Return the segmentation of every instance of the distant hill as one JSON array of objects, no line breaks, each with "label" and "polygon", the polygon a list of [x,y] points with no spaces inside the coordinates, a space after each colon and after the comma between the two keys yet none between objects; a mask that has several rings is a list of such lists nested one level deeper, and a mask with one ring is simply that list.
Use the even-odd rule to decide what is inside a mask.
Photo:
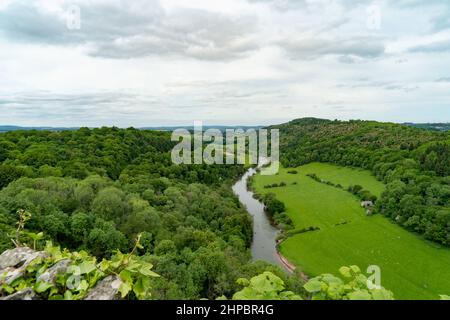
[{"label": "distant hill", "polygon": [[[253,129],[257,130],[261,128],[263,128],[263,126],[213,126],[205,125],[201,128],[205,131],[206,130],[213,129],[217,129],[223,132],[228,129],[234,130],[241,129],[247,131],[245,130]],[[177,129],[185,129],[191,131],[195,130],[193,126],[174,126],[166,127],[163,126],[159,127],[143,127],[138,129],[142,130],[146,130],[167,131],[173,131]]]},{"label": "distant hill", "polygon": [[418,128],[436,131],[450,131],[450,123],[404,123],[404,125],[406,125]]},{"label": "distant hill", "polygon": [[19,131],[23,130],[26,131],[34,130],[41,131],[61,131],[76,130],[80,128],[72,127],[25,127],[10,125],[0,125],[0,132]]},{"label": "distant hill", "polygon": [[343,165],[362,167],[372,169],[378,162],[396,161],[396,157],[406,158],[407,153],[411,153],[424,145],[441,141],[447,141],[450,137],[448,132],[433,130],[420,130],[417,125],[412,125],[355,120],[347,121],[330,120],[313,118],[304,118],[291,121],[287,123],[270,127],[280,129],[280,145],[282,153],[282,162],[287,166],[296,166],[315,161],[337,163]]},{"label": "distant hill", "polygon": [[[17,131],[23,130],[24,131],[36,130],[39,131],[67,131],[76,130],[80,127],[49,127],[43,126],[29,127],[10,125],[0,125],[0,132]],[[429,130],[436,131],[450,131],[450,123],[411,123],[407,122],[402,124],[407,126]],[[191,131],[195,128],[192,126],[158,126],[152,127],[141,127],[137,129],[144,130],[167,131],[172,131],[178,129],[186,129]],[[218,129],[222,131],[229,129],[241,129],[245,130],[252,129],[259,129],[265,126],[219,126],[207,125],[203,126],[203,130],[214,129]],[[305,124],[316,124],[325,122],[329,122],[330,120],[311,118],[304,118],[291,121],[290,124],[295,124],[299,122],[304,125]]]},{"label": "distant hill", "polygon": [[[19,131],[23,130],[24,131],[36,130],[39,131],[65,131],[78,130],[80,127],[26,127],[10,125],[0,125],[0,132]],[[191,131],[195,128],[192,126],[160,126],[158,127],[142,127],[137,129],[143,130],[164,131],[172,131],[178,129],[186,129]],[[203,126],[203,130],[214,129],[218,129],[222,131],[229,129],[241,129],[245,130],[252,129],[258,129],[263,127],[261,126]]]}]

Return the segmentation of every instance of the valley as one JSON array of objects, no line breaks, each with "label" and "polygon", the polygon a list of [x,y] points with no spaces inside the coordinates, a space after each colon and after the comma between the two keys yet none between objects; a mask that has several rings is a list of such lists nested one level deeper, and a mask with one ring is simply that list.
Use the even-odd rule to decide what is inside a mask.
[{"label": "valley", "polygon": [[[183,300],[210,299],[327,299],[331,300],[392,299],[439,299],[450,292],[450,164],[450,146],[448,133],[430,131],[396,124],[367,121],[344,121],[305,118],[266,128],[280,130],[280,172],[271,176],[259,175],[257,169],[247,165],[175,164],[170,156],[175,145],[168,132],[132,129],[103,128],[56,131],[12,131],[0,134],[0,256],[16,246],[25,245],[55,255],[46,265],[51,267],[59,258],[59,250],[68,251],[77,265],[80,251],[90,265],[85,277],[90,278],[95,263],[105,270],[96,275],[99,281],[115,270],[108,268],[109,261],[126,260],[117,250],[134,255],[143,268],[145,277],[138,281],[124,275],[122,279],[129,282],[124,294],[129,299]],[[96,281],[67,292],[65,286],[49,284],[34,292],[42,299],[81,299],[95,286]],[[33,278],[0,287],[0,299],[25,287],[41,285]],[[370,288],[366,280],[368,266],[380,267],[382,288]],[[298,269],[292,268],[280,260],[278,252]]]}]

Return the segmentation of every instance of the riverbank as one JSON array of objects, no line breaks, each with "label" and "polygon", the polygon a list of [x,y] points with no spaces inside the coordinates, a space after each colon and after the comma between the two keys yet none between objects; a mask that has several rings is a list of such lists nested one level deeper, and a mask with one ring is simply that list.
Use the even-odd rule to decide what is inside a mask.
[{"label": "riverbank", "polygon": [[[255,198],[255,193],[252,189],[250,183],[252,177],[258,173],[258,168],[253,167],[248,169],[246,173],[242,175],[240,179],[232,186],[233,191],[237,196],[240,202],[247,210],[253,218],[253,241],[251,249],[252,253],[252,259],[255,261],[261,260],[281,267],[287,272],[292,274],[295,273],[296,267],[285,257],[281,253],[278,249],[280,242],[280,233],[283,231],[275,225],[266,214],[264,204]],[[306,275],[302,275],[302,279],[307,279]]]}]

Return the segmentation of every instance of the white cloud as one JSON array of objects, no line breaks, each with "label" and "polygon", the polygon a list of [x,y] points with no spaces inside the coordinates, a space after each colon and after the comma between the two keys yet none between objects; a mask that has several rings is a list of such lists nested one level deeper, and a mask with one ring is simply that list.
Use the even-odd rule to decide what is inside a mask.
[{"label": "white cloud", "polygon": [[[367,118],[396,121],[450,121],[450,92],[447,80],[450,76],[450,33],[448,1],[388,0],[365,1],[353,0],[217,0],[150,0],[69,0],[3,1],[0,7],[0,123],[9,124],[58,125],[97,125],[144,126],[164,124],[190,124],[194,119],[219,124],[232,123],[251,124],[280,122],[303,116],[317,116],[329,118]],[[72,3],[81,7],[81,30],[71,30],[66,27],[67,9]],[[380,28],[367,28],[368,5],[378,6],[381,14]]]}]

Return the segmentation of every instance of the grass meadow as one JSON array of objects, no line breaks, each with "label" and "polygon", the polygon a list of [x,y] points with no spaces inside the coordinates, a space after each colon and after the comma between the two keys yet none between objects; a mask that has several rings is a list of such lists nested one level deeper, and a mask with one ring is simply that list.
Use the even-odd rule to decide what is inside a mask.
[{"label": "grass meadow", "polygon": [[[378,265],[381,269],[381,284],[388,289],[393,291],[396,299],[439,299],[439,294],[450,294],[450,250],[429,242],[395,224],[381,215],[367,216],[357,197],[344,190],[318,182],[305,175],[309,173],[314,173],[321,178],[345,186],[359,184],[379,197],[385,186],[373,177],[368,171],[319,163],[314,163],[296,168],[298,174],[288,174],[289,169],[281,168],[277,176],[255,176],[254,185],[258,193],[275,193],[278,199],[285,203],[287,213],[293,221],[297,230],[311,226],[320,227],[320,230],[296,235],[289,238],[280,245],[281,253],[308,275],[313,276],[324,273],[335,273],[343,265],[358,265],[364,270],[370,265]],[[283,182],[287,183],[287,187],[264,189],[264,185]]]}]

